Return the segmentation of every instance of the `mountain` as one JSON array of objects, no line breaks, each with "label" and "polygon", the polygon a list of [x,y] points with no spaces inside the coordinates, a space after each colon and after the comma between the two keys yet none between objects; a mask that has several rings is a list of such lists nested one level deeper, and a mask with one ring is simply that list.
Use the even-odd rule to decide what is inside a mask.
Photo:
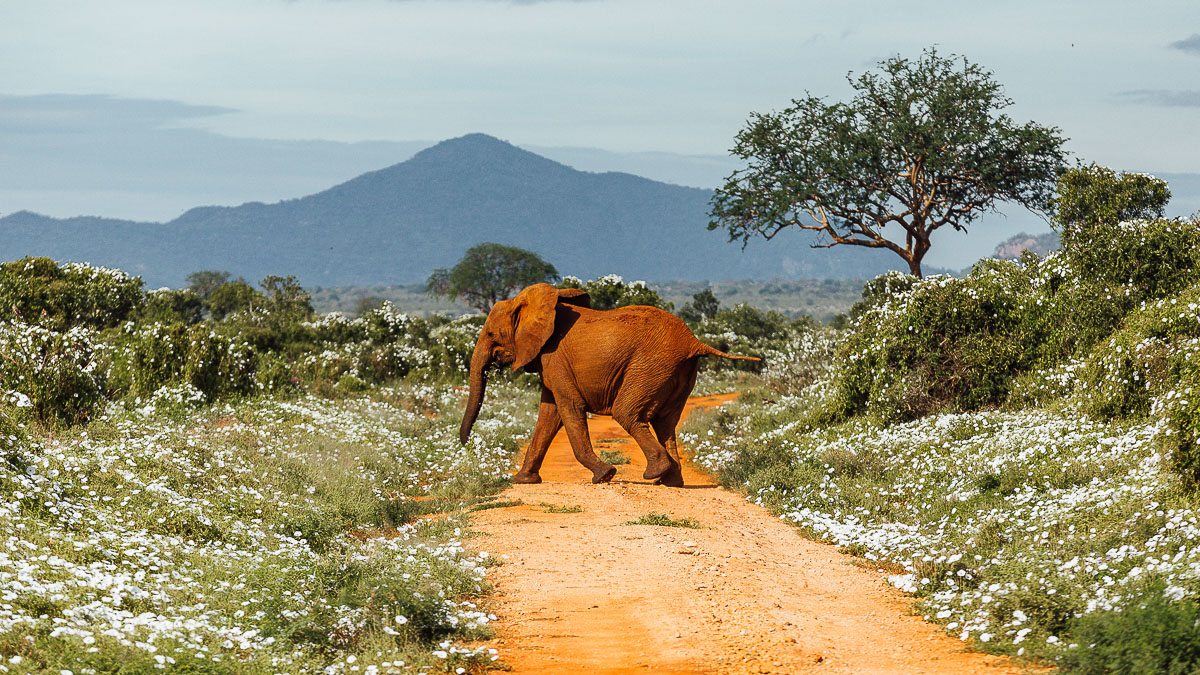
[{"label": "mountain", "polygon": [[994,250],[993,257],[1004,259],[1018,258],[1024,251],[1028,250],[1040,256],[1044,256],[1060,248],[1061,243],[1059,233],[1051,232],[1033,235],[1022,232],[998,244]]},{"label": "mountain", "polygon": [[22,211],[0,219],[0,257],[10,260],[33,254],[117,267],[142,276],[149,285],[180,286],[191,271],[220,268],[254,281],[269,274],[294,275],[305,285],[324,286],[422,282],[434,268],[452,266],[470,246],[487,240],[534,250],[564,273],[586,278],[615,273],[630,279],[864,278],[895,267],[899,259],[890,253],[861,248],[811,249],[809,232],[788,233],[771,241],[753,241],[743,249],[720,232],[706,230],[710,191],[660,183],[625,173],[585,173],[481,133],[439,142],[399,164],[363,175],[319,193],[272,204],[253,202],[234,207],[198,207],[167,223],[134,222],[93,217],[57,219]]}]

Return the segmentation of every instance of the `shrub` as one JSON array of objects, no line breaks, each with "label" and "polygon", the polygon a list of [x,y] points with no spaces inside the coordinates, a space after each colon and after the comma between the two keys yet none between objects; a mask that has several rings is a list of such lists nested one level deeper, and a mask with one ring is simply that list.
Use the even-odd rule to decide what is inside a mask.
[{"label": "shrub", "polygon": [[204,306],[202,299],[196,292],[189,289],[175,290],[164,288],[146,292],[144,302],[135,313],[135,322],[140,323],[173,323],[194,324],[202,321]]},{"label": "shrub", "polygon": [[204,305],[213,320],[219,321],[239,312],[248,312],[253,307],[262,303],[262,295],[242,279],[236,281],[224,283],[209,291],[204,300]]},{"label": "shrub", "polygon": [[1060,665],[1068,673],[1140,673],[1191,674],[1200,669],[1200,606],[1192,599],[1172,601],[1166,597],[1167,587],[1161,581],[1148,584],[1142,592],[1133,594],[1134,600],[1120,611],[1086,615],[1076,623],[1073,639],[1081,647],[1066,652]]},{"label": "shrub", "polygon": [[[965,280],[941,275],[905,284],[896,279],[878,279],[865,293],[866,303],[858,308],[859,317],[839,353],[838,393],[845,414],[854,414],[870,408],[884,419],[911,419],[944,409],[967,410],[1000,403],[1006,398],[1013,373],[1029,367],[1038,355],[1024,346],[1025,298],[1033,282],[1029,270],[1018,263],[994,261],[979,265]],[[894,289],[904,289],[893,295],[886,294]]]},{"label": "shrub", "polygon": [[0,382],[4,383],[0,394],[11,401],[0,401],[0,407],[7,403],[29,407],[35,419],[44,424],[55,426],[85,423],[100,411],[105,403],[105,378],[102,369],[96,367],[94,333],[79,326],[63,333],[18,322],[0,324]]},{"label": "shrub", "polygon": [[127,323],[118,335],[111,355],[110,378],[117,390],[132,396],[147,397],[167,384],[187,383],[204,393],[210,401],[232,394],[251,392],[255,387],[254,371],[255,361],[248,345],[218,333],[209,321],[191,326],[155,323],[141,327]]},{"label": "shrub", "polygon": [[586,282],[574,276],[567,276],[558,284],[558,288],[573,288],[588,291],[591,309],[604,310],[633,305],[641,305],[658,307],[669,311],[673,310],[673,304],[663,299],[655,290],[650,288],[644,281],[635,281],[627,284],[620,275],[611,274]]},{"label": "shrub", "polygon": [[1119,329],[1107,340],[1095,348],[1084,362],[1079,386],[1074,398],[1086,412],[1100,420],[1122,417],[1139,418],[1162,416],[1166,426],[1158,440],[1172,466],[1191,489],[1200,488],[1200,449],[1196,446],[1200,435],[1200,301],[1200,284],[1171,297],[1144,304],[1128,316]]},{"label": "shrub", "polygon": [[1085,245],[1090,241],[1098,238],[1098,229],[1131,220],[1160,218],[1170,197],[1170,192],[1165,182],[1147,174],[1129,173],[1118,173],[1112,169],[1095,164],[1065,170],[1058,178],[1055,195],[1051,202],[1056,223],[1061,229],[1063,244],[1070,247]]},{"label": "shrub", "polygon": [[1076,271],[1085,279],[1099,286],[1119,289],[1132,307],[1144,299],[1154,299],[1176,292],[1196,281],[1200,274],[1200,220],[1193,218],[1122,221],[1114,224],[1101,224],[1088,231],[1088,236],[1080,235],[1064,243],[1064,250]]},{"label": "shrub", "polygon": [[16,261],[0,264],[0,320],[13,321],[42,325],[53,331],[64,331],[76,325],[100,329],[114,326],[125,320],[143,302],[142,283],[140,277],[131,277],[119,270],[74,263],[59,264],[48,258],[27,257]]},{"label": "shrub", "polygon": [[[1088,360],[1083,377],[1092,389],[1091,413],[1104,417],[1146,414],[1150,405],[1144,380],[1131,379],[1138,368],[1147,369],[1140,377],[1161,377],[1165,361],[1135,367],[1129,359],[1134,350],[1153,361],[1153,346],[1132,335],[1110,337],[1130,312],[1178,291],[1200,278],[1200,222],[1194,221],[1141,221],[1095,226],[1113,235],[1093,242],[1093,247],[1070,246],[1043,259],[1028,253],[1018,261],[982,260],[966,278],[936,277],[918,280],[892,272],[866,285],[864,299],[851,310],[856,320],[839,356],[840,369],[837,379],[842,414],[850,416],[871,408],[883,419],[909,419],[944,410],[969,410],[1006,403],[1028,403],[1067,393],[1075,386],[1066,382],[1052,386],[1051,379],[1064,377],[1074,361]],[[1109,345],[1089,357],[1098,344]]]}]

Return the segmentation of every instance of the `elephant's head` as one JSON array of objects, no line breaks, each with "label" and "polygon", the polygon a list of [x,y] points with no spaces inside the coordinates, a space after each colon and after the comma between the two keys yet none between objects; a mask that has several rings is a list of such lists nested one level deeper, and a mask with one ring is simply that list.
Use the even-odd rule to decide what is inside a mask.
[{"label": "elephant's head", "polygon": [[558,289],[548,284],[542,283],[527,287],[514,298],[497,302],[490,311],[476,343],[470,366],[470,393],[460,432],[460,441],[465,444],[482,405],[486,386],[486,371],[493,362],[511,366],[513,371],[527,366],[537,358],[546,343],[554,333],[557,306],[560,302],[589,307],[587,292],[577,289]]}]

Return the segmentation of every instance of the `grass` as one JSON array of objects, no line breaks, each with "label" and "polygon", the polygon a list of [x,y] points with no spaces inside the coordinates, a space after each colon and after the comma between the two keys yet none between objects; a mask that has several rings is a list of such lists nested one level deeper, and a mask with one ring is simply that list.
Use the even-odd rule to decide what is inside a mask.
[{"label": "grass", "polygon": [[473,512],[494,509],[506,508],[523,505],[525,503],[520,500],[498,500],[494,501],[488,501],[471,506],[469,510]]},{"label": "grass", "polygon": [[598,453],[598,457],[603,461],[613,465],[626,465],[630,463],[630,458],[626,453],[620,450],[616,449],[601,448]]},{"label": "grass", "polygon": [[695,529],[699,529],[703,527],[700,522],[692,518],[674,519],[665,514],[654,512],[650,512],[636,519],[621,524],[624,525],[644,525],[666,527],[671,527]]},{"label": "grass", "polygon": [[583,512],[583,508],[578,505],[557,505],[542,502],[540,505],[546,513],[564,514],[571,513],[579,513]]}]

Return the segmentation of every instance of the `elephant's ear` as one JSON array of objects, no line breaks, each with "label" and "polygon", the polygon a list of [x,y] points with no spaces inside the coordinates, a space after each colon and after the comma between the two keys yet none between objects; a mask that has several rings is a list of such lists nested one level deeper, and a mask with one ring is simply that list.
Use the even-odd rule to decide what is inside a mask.
[{"label": "elephant's ear", "polygon": [[590,298],[586,291],[582,289],[568,289],[558,289],[558,301],[564,303],[591,309],[590,302]]},{"label": "elephant's ear", "polygon": [[518,306],[515,318],[514,336],[515,360],[512,367],[514,371],[525,366],[536,358],[553,333],[555,318],[555,308],[559,298],[558,289],[545,283],[529,286],[514,299]]}]

